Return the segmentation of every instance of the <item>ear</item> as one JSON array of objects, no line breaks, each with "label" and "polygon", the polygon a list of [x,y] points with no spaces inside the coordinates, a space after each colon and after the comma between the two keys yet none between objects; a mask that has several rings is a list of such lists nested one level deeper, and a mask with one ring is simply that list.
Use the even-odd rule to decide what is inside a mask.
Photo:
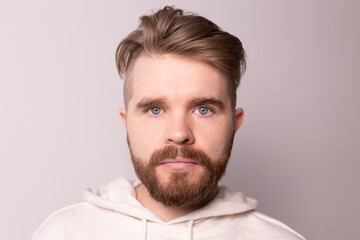
[{"label": "ear", "polygon": [[124,122],[125,128],[126,126],[126,109],[124,108],[120,108],[119,113],[120,113],[120,117],[121,117],[123,124]]},{"label": "ear", "polygon": [[237,108],[235,111],[235,125],[234,127],[235,133],[241,125],[243,121],[244,116],[244,112],[242,108]]}]

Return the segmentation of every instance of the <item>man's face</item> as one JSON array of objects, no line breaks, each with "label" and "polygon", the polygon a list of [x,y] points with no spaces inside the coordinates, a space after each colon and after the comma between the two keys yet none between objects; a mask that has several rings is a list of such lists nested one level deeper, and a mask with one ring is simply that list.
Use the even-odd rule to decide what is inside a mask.
[{"label": "man's face", "polygon": [[225,169],[227,161],[230,155],[234,133],[241,124],[242,120],[242,109],[237,109],[234,114],[232,109],[227,80],[223,74],[212,66],[206,63],[174,55],[165,55],[154,57],[141,55],[135,62],[131,72],[131,81],[130,88],[132,92],[126,111],[121,109],[121,116],[126,125],[128,133],[128,141],[136,173],[140,179],[149,191],[153,198],[169,206],[185,206],[201,202],[209,193],[215,189]]}]

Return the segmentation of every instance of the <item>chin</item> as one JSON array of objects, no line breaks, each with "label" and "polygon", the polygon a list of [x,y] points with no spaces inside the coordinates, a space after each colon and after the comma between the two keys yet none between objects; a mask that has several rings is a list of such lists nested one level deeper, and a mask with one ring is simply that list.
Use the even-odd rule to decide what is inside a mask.
[{"label": "chin", "polygon": [[175,185],[180,184],[187,184],[194,185],[199,183],[205,173],[204,169],[201,166],[201,169],[191,169],[193,170],[177,169],[167,170],[161,169],[157,169],[156,172],[157,181],[162,184],[164,185],[175,184]]}]

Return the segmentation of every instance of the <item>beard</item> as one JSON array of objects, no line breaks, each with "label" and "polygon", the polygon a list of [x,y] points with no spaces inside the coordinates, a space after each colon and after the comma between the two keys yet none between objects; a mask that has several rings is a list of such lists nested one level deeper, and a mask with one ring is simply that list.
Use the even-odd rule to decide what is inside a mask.
[{"label": "beard", "polygon": [[[216,159],[212,159],[202,151],[188,146],[181,146],[179,147],[172,145],[167,146],[154,152],[148,162],[135,156],[132,151],[129,139],[127,139],[134,168],[137,175],[149,192],[152,198],[166,206],[173,207],[191,207],[200,204],[206,200],[217,188],[218,183],[224,174],[231,152],[234,135],[233,133],[222,158]],[[202,169],[200,176],[193,176],[191,171],[180,169],[170,171],[167,175],[167,179],[162,179],[157,174],[157,168],[164,159],[174,159],[177,157],[188,158],[197,163]]]}]

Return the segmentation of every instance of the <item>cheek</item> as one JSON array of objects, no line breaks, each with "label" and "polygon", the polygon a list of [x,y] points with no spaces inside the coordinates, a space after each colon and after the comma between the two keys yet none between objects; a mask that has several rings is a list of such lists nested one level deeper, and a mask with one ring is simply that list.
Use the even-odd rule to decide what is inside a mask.
[{"label": "cheek", "polygon": [[151,155],[157,148],[156,144],[159,140],[160,132],[159,126],[153,125],[149,126],[149,124],[138,120],[139,119],[132,119],[128,122],[127,129],[129,140],[133,153],[138,157],[142,159],[149,159]]},{"label": "cheek", "polygon": [[227,150],[232,138],[233,134],[233,121],[231,120],[224,119],[214,124],[199,125],[197,129],[197,141],[198,147],[204,151],[213,159],[218,159],[224,156],[224,154]]}]

